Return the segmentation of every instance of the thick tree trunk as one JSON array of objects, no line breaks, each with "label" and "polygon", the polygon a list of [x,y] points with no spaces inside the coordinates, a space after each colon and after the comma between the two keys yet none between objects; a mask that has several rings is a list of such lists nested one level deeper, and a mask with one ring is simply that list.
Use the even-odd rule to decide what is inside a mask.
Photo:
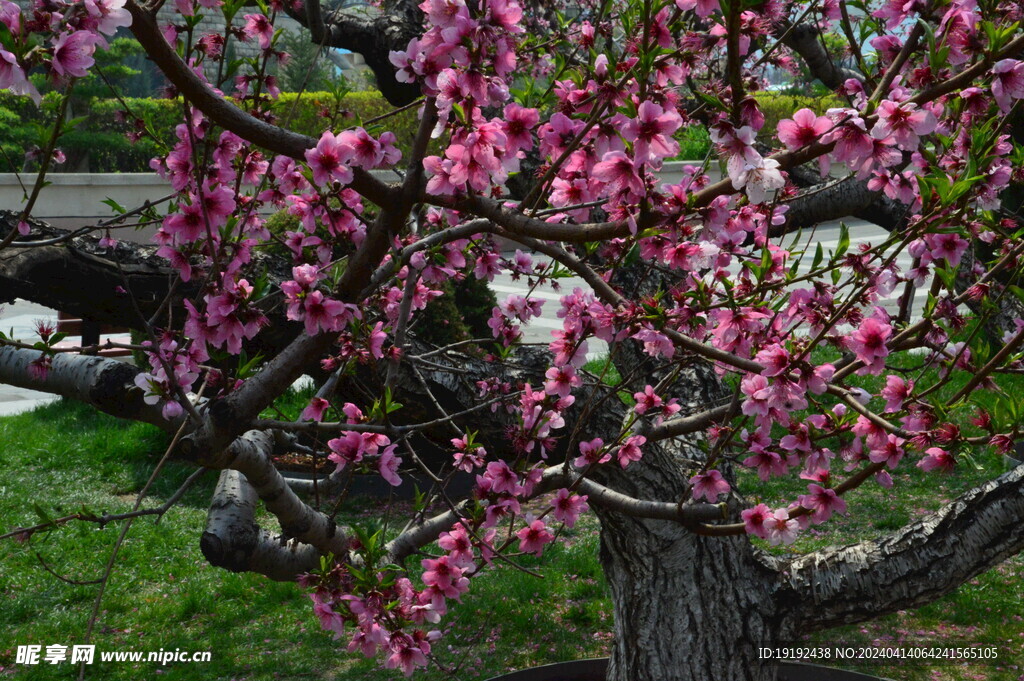
[{"label": "thick tree trunk", "polygon": [[[637,518],[595,507],[601,523],[601,560],[614,604],[615,640],[607,681],[767,681],[775,679],[775,669],[758,661],[756,648],[778,642],[777,572],[772,558],[755,548],[747,537],[709,537],[697,535],[678,522]],[[680,438],[644,447],[644,458],[624,470],[608,469],[602,482],[615,490],[637,498],[683,502],[692,498],[688,482],[706,456],[693,438]],[[685,413],[696,413],[731,396],[708,363],[688,365],[663,392],[679,401]],[[620,373],[632,366],[655,364],[632,341],[618,347]],[[665,368],[650,367],[632,388],[639,389],[654,376],[664,377]],[[634,273],[620,271],[620,283]]]},{"label": "thick tree trunk", "polygon": [[753,547],[746,538],[700,537],[679,525],[664,521],[644,521],[598,512],[602,522],[601,559],[614,603],[615,639],[607,681],[774,681],[776,669],[757,660],[757,648],[778,641],[772,593],[772,573],[758,561]]}]

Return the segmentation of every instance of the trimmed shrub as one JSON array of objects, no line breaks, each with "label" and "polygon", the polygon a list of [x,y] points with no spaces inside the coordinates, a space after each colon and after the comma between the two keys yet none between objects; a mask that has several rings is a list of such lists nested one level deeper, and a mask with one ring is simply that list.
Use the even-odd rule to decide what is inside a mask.
[{"label": "trimmed shrub", "polygon": [[[70,116],[84,119],[62,136],[58,144],[69,160],[60,170],[67,172],[86,170],[93,172],[149,172],[149,160],[175,143],[174,130],[182,116],[180,99],[125,98],[129,114],[124,116],[122,104],[116,99],[91,98],[72,101]],[[288,122],[287,127],[303,134],[318,136],[324,131],[362,125],[375,135],[390,129],[397,136],[396,146],[408,155],[418,124],[416,109],[409,109],[388,117],[379,123],[366,125],[366,122],[392,111],[393,107],[377,92],[353,92],[338,98],[330,93],[284,93],[272,104],[271,111],[278,122]],[[41,106],[37,107],[27,98],[0,92],[0,172],[14,172],[23,170],[25,150],[44,143],[60,100],[56,94],[46,95]],[[135,143],[129,140],[125,134],[136,129],[135,119],[143,121],[153,136],[145,135]]]},{"label": "trimmed shrub", "polygon": [[680,130],[675,137],[679,144],[679,152],[675,159],[679,160],[701,160],[706,157],[712,146],[709,133],[706,127],[699,125],[693,125]]}]

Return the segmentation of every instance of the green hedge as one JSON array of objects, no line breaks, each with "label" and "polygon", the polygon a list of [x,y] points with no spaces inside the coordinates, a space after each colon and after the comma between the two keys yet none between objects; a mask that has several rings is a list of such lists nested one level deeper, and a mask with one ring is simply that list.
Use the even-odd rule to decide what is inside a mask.
[{"label": "green hedge", "polygon": [[[83,116],[85,121],[62,137],[60,145],[69,160],[62,170],[77,171],[86,157],[90,172],[145,172],[149,170],[149,160],[160,153],[164,145],[173,145],[175,127],[181,119],[180,100],[133,98],[124,100],[133,115],[145,120],[158,139],[146,137],[134,144],[124,136],[131,124],[118,121],[118,113],[123,107],[116,99],[92,99],[72,102],[72,116]],[[284,93],[273,104],[272,111],[278,122],[293,130],[316,137],[327,129],[339,129],[361,124],[390,112],[393,108],[378,92],[350,92],[338,100],[330,93]],[[58,104],[58,97],[53,94],[45,96],[42,106],[38,108],[26,98],[0,92],[0,172],[21,171],[25,149],[44,144]],[[838,96],[814,97],[763,92],[755,95],[766,120],[760,136],[766,141],[775,131],[779,121],[790,117],[800,108],[809,108],[821,115],[828,108],[845,105]],[[417,126],[416,110],[408,109],[367,127],[375,135],[389,129],[396,134],[398,146],[407,157]],[[693,126],[680,130],[676,137],[680,144],[680,159],[702,159],[711,145],[705,128]]]},{"label": "green hedge", "polygon": [[[77,126],[63,135],[58,145],[69,159],[62,171],[78,170],[87,157],[90,172],[145,172],[149,170],[149,160],[160,153],[161,149],[175,142],[174,129],[181,119],[181,100],[142,98],[128,98],[124,100],[132,115],[144,120],[157,139],[146,137],[133,144],[124,134],[133,128],[130,122],[120,122],[118,114],[124,108],[118,100],[92,98],[72,101],[70,116],[85,118]],[[352,92],[338,100],[331,93],[283,93],[270,109],[280,124],[288,121],[288,128],[307,135],[318,136],[325,130],[355,126],[387,113],[394,108],[377,92]],[[57,95],[47,95],[39,108],[25,98],[0,92],[0,173],[21,170],[26,149],[42,144],[48,136],[59,100]],[[367,128],[376,135],[388,129],[396,134],[398,146],[406,156],[412,144],[418,122],[415,109],[408,109]]]}]

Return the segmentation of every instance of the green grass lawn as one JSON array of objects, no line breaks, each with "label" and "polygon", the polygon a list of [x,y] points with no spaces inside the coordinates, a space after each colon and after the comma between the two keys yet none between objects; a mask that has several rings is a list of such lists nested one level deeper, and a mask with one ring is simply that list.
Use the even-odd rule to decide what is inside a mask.
[{"label": "green grass lawn", "polygon": [[[274,583],[255,575],[230,573],[207,565],[198,546],[216,476],[211,472],[158,524],[151,518],[137,519],[116,565],[93,637],[98,651],[210,650],[212,662],[191,664],[111,663],[88,666],[87,678],[110,680],[152,678],[178,679],[401,679],[400,672],[381,670],[377,662],[349,652],[319,627],[306,594],[294,584]],[[569,532],[568,540],[547,550],[542,561],[525,556],[520,562],[545,575],[543,580],[503,567],[479,577],[464,601],[442,624],[452,630],[435,649],[442,665],[459,668],[455,678],[478,679],[535,663],[606,654],[612,616],[596,556],[596,525],[592,519]],[[97,513],[128,511],[167,444],[167,437],[150,426],[122,422],[73,403],[54,403],[31,413],[0,419],[0,533],[40,522],[33,503],[52,517],[77,511],[83,504]],[[70,664],[26,666],[14,664],[17,645],[81,643],[98,587],[69,585],[44,571],[36,553],[57,573],[80,582],[100,577],[119,528],[77,523],[23,545],[10,539],[0,542],[0,679],[72,679]],[[172,462],[153,488],[153,506],[174,492],[193,469]],[[374,514],[362,501],[343,510],[346,521],[364,522]],[[416,677],[426,679],[451,678],[435,668]]]},{"label": "green grass lawn", "polygon": [[[158,524],[151,517],[137,520],[123,549],[104,599],[93,640],[99,651],[210,650],[210,663],[111,663],[88,666],[87,678],[113,680],[146,678],[195,679],[400,679],[401,675],[348,652],[319,628],[305,594],[295,585],[272,583],[258,576],[233,574],[208,566],[197,548],[215,478],[211,472]],[[544,575],[542,580],[504,566],[483,574],[443,624],[449,634],[434,647],[439,661],[455,673],[433,668],[416,678],[474,680],[528,665],[607,654],[611,633],[611,608],[597,559],[597,526],[589,517],[539,560],[527,556],[521,562]],[[74,512],[83,505],[96,512],[127,511],[166,446],[167,437],[149,426],[121,422],[75,404],[55,403],[28,414],[0,419],[0,533],[39,522],[35,505],[49,515]],[[17,645],[74,644],[82,640],[97,587],[67,584],[44,571],[40,558],[56,573],[78,581],[96,579],[101,573],[119,529],[79,523],[26,543],[0,541],[0,677],[19,679],[72,679],[71,665],[14,665]],[[915,635],[937,640],[959,637],[1003,641],[1019,650],[1024,641],[1021,598],[1024,561],[1017,557],[937,603],[862,626],[830,632],[817,640],[851,642]],[[949,499],[975,481],[996,474],[1000,461],[979,455],[985,471],[968,470],[956,477],[925,476],[915,469],[895,476],[901,501],[897,506],[877,485],[867,485],[852,498],[850,516],[811,532],[786,551],[805,552],[833,542],[849,542],[887,531]],[[1024,670],[997,667],[873,670],[903,681],[1018,681]],[[153,488],[153,506],[172,493],[192,470],[172,462]],[[368,522],[376,511],[362,501],[342,509],[345,522]],[[292,396],[287,413],[303,401]],[[786,494],[781,486],[764,492]]]}]

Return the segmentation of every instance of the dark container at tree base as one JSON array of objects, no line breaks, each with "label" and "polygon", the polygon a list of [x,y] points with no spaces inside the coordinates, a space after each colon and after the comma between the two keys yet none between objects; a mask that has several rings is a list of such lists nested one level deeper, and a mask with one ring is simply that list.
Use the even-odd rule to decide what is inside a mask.
[{"label": "dark container at tree base", "polygon": [[[555,663],[517,671],[491,678],[486,681],[604,681],[609,658],[592,659]],[[778,681],[890,681],[883,678],[852,671],[799,663],[781,663],[777,665],[779,670]]]}]

